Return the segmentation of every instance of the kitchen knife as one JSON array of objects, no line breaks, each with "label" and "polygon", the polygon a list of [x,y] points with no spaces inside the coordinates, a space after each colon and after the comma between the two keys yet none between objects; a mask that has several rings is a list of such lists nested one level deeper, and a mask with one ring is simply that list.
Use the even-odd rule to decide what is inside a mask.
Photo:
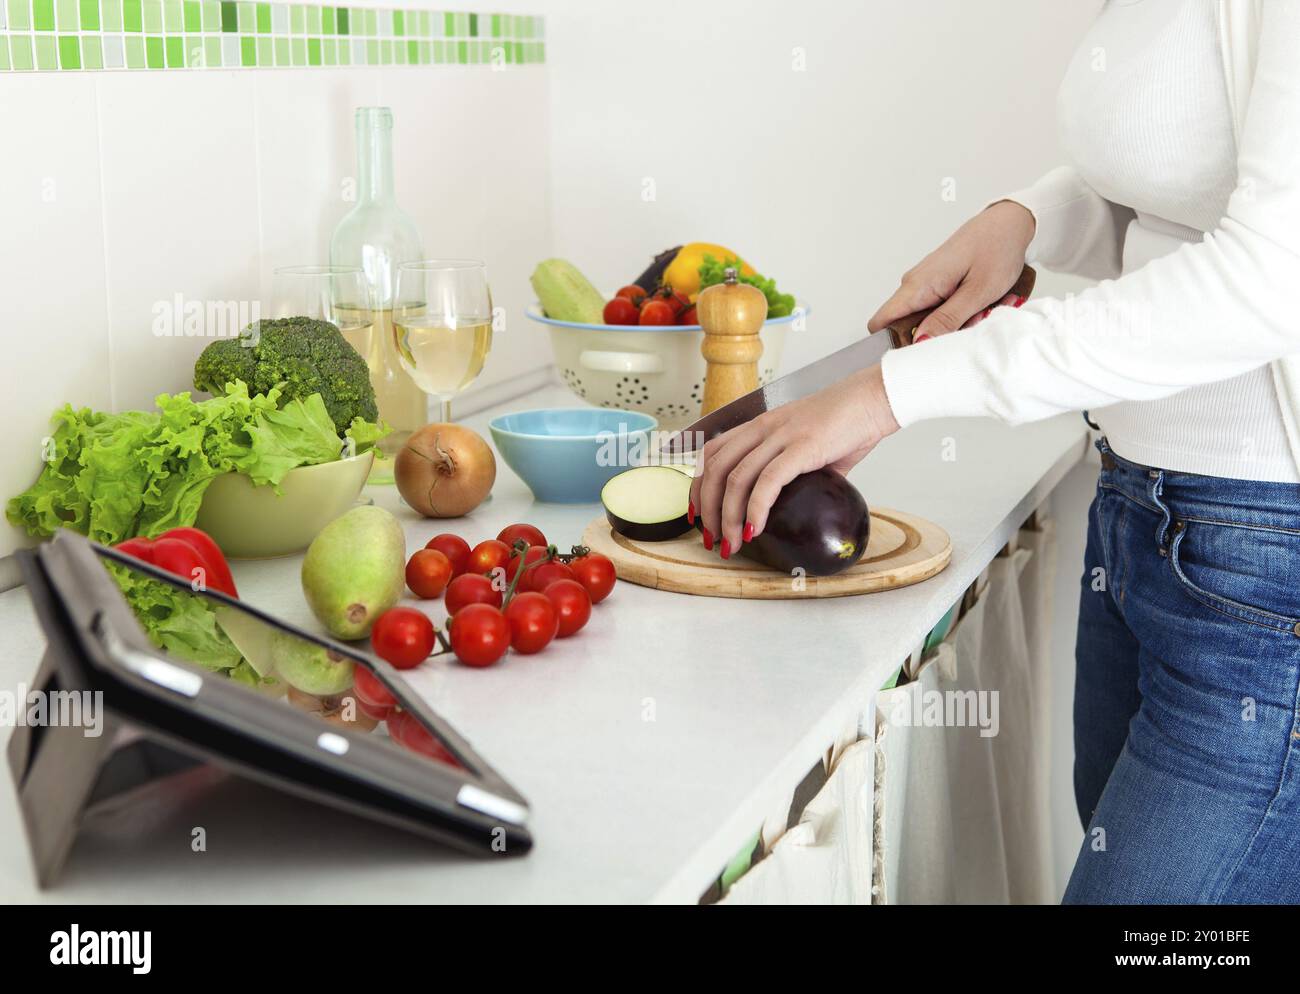
[{"label": "kitchen knife", "polygon": [[[821,390],[851,374],[878,362],[890,348],[901,348],[912,344],[915,330],[936,308],[929,308],[901,318],[883,329],[802,368],[779,378],[713,411],[679,432],[670,434],[660,445],[660,451],[669,454],[686,454],[702,448],[705,442],[768,411]],[[1028,298],[1036,281],[1036,271],[1027,264],[1008,293]]]}]

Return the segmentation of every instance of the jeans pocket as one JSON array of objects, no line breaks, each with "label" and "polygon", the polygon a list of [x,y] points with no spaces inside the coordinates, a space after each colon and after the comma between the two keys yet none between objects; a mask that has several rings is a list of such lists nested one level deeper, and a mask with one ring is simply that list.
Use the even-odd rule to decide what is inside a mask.
[{"label": "jeans pocket", "polygon": [[1187,594],[1211,609],[1238,620],[1289,633],[1300,634],[1300,597],[1292,573],[1300,560],[1300,534],[1266,527],[1174,517],[1167,559],[1178,582]]}]

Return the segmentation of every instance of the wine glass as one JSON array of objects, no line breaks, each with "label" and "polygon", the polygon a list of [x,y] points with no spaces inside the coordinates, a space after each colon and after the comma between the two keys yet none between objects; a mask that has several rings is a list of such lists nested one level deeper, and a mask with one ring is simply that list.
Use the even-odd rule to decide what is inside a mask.
[{"label": "wine glass", "polygon": [[369,287],[363,270],[359,267],[317,265],[284,267],[274,270],[272,287],[271,318],[279,318],[300,316],[332,322],[365,360],[373,378],[379,358],[379,341],[375,334]]},{"label": "wine glass", "polygon": [[[372,307],[370,286],[361,267],[326,265],[279,267],[273,273],[270,318],[303,317],[326,321],[334,325],[366,362],[372,384],[376,382],[383,363],[380,338],[375,329],[375,313]],[[381,459],[382,452],[378,451],[367,479],[370,484],[393,483],[391,461]],[[372,503],[372,498],[362,497],[358,503]],[[344,431],[349,426],[339,425],[337,430]]]},{"label": "wine glass", "polygon": [[473,383],[482,370],[492,342],[492,302],[484,263],[471,260],[425,260],[399,264],[393,311],[394,344],[402,366],[420,388],[439,401],[441,422],[451,421],[451,399]]}]

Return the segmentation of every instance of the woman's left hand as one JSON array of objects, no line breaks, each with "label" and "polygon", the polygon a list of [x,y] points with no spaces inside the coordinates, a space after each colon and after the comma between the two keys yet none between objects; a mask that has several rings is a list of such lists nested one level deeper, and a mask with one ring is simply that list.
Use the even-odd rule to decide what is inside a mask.
[{"label": "woman's left hand", "polygon": [[691,513],[702,516],[704,546],[711,550],[717,537],[723,559],[764,531],[770,507],[784,486],[799,475],[827,466],[844,474],[870,452],[879,441],[898,429],[884,389],[880,364],[851,375],[821,391],[768,412],[709,441],[701,451],[701,471],[691,484]]}]

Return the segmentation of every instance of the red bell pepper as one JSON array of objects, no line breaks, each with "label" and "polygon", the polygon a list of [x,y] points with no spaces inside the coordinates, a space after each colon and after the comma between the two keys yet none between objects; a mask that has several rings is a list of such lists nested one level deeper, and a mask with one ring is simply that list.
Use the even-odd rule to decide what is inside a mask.
[{"label": "red bell pepper", "polygon": [[182,527],[169,530],[154,539],[134,538],[120,543],[113,548],[133,557],[167,571],[192,583],[222,592],[232,597],[238,597],[231,571],[218,545],[204,532],[194,527]]}]

